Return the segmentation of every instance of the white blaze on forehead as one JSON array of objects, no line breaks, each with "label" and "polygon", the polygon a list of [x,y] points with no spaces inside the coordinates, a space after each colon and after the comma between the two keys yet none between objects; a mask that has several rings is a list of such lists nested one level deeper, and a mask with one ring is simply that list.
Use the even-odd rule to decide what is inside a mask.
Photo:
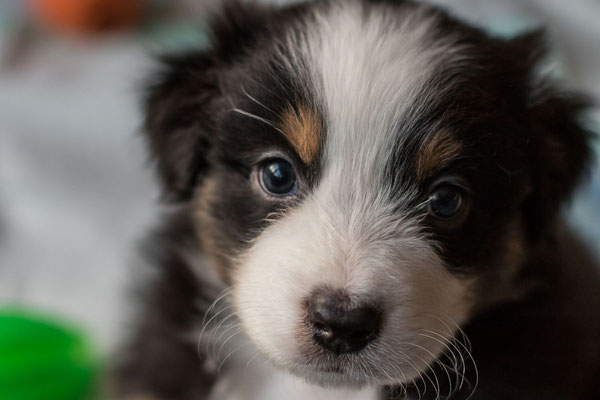
[{"label": "white blaze on forehead", "polygon": [[[357,365],[347,365],[349,373],[364,370],[366,364],[379,369],[368,373],[380,383],[406,382],[423,370],[443,348],[443,341],[427,339],[421,333],[426,329],[447,338],[452,334],[440,317],[461,323],[468,314],[468,284],[448,273],[430,241],[420,232],[419,221],[411,220],[401,213],[398,202],[409,199],[393,200],[385,175],[400,134],[411,131],[405,128],[436,95],[425,90],[437,67],[452,53],[449,48],[430,39],[435,18],[418,8],[402,15],[383,6],[370,8],[367,15],[357,1],[336,2],[322,9],[305,25],[306,35],[289,40],[290,46],[296,46],[287,67],[302,65],[308,69],[301,72],[323,113],[326,130],[320,182],[298,207],[273,223],[257,238],[248,252],[241,257],[235,279],[234,302],[246,332],[269,358],[302,374],[311,375],[306,364],[315,345],[304,324],[303,303],[315,288],[325,285],[346,290],[355,298],[376,300],[382,303],[386,322],[376,342],[357,356]],[[365,379],[364,375],[348,376],[349,381]]]},{"label": "white blaze on forehead", "polygon": [[324,167],[338,170],[332,172],[339,176],[367,177],[373,184],[382,185],[383,176],[401,131],[406,132],[417,116],[435,101],[436,92],[425,90],[437,68],[443,63],[456,62],[459,58],[451,49],[450,38],[447,43],[431,39],[437,18],[425,7],[419,7],[400,14],[391,6],[365,6],[362,2],[345,1],[334,3],[316,15],[313,24],[306,27],[310,32],[301,47],[302,57],[306,58],[317,103],[322,106],[327,129]]}]

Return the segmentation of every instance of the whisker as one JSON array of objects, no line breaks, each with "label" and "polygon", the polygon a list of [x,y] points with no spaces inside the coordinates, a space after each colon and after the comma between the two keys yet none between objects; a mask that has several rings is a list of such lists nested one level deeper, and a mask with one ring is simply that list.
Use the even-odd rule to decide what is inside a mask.
[{"label": "whisker", "polygon": [[226,297],[233,288],[234,287],[229,287],[224,289],[204,314],[202,322],[202,329],[199,336],[197,344],[197,353],[198,357],[201,357],[200,348],[205,330],[212,321],[215,318],[226,310],[232,306],[229,306],[225,308],[220,310],[209,319],[208,322],[206,320],[208,316],[220,301]]},{"label": "whisker", "polygon": [[256,350],[255,353],[249,360],[246,364],[246,368],[248,368],[251,363],[260,355],[260,350]]},{"label": "whisker", "polygon": [[275,115],[276,114],[273,110],[262,103],[249,94],[244,87],[242,83],[241,88],[243,93],[251,100],[265,109],[269,111],[273,114]]},{"label": "whisker", "polygon": [[[214,348],[216,347],[216,343],[218,340],[216,336],[218,332],[223,326],[225,322],[235,317],[235,314],[231,313],[225,317],[213,331],[212,338],[208,341],[207,346],[207,352],[209,349],[209,347],[212,342],[212,349],[214,354]],[[228,326],[224,331],[219,337],[219,339],[221,338],[223,334],[227,332],[231,327],[232,326],[236,326],[236,325],[235,321],[232,325]]]},{"label": "whisker", "polygon": [[[446,346],[449,350],[452,356],[453,360],[453,370],[456,374],[457,377],[456,382],[457,390],[461,390],[465,377],[465,364],[464,357],[461,351],[454,343],[455,339],[450,340],[442,335],[436,332],[429,330],[424,330],[424,331],[438,336],[447,342]],[[454,348],[460,357],[460,361],[456,356],[455,352],[449,348],[450,344]],[[462,373],[458,371],[459,368],[462,369]]]},{"label": "whisker", "polygon": [[238,108],[235,108],[230,111],[232,111],[248,117],[259,121],[264,123],[269,126],[281,133],[284,134],[282,130],[276,126],[273,122],[266,120],[266,119],[256,115],[250,113],[245,111]]},{"label": "whisker", "polygon": [[[439,400],[440,398],[441,387],[436,373],[429,363],[425,362],[425,360],[419,356],[414,355],[416,356],[415,357],[419,358],[423,363],[427,365],[427,367],[431,372],[432,373],[435,380],[435,383],[429,378],[436,391],[436,400]],[[434,360],[437,360],[437,357],[433,355],[430,351],[421,346],[414,343],[407,342],[408,345],[411,345],[425,351],[426,352],[433,357]],[[425,376],[428,377],[427,373]]]},{"label": "whisker", "polygon": [[230,286],[230,287],[225,288],[217,297],[206,311],[203,318],[202,323],[202,325],[204,325],[206,321],[208,315],[212,313],[212,312],[216,306],[216,304],[220,301],[232,291],[233,287],[234,286]]},{"label": "whisker", "polygon": [[222,331],[219,335],[219,337],[213,340],[212,341],[213,346],[212,347],[212,353],[215,354],[216,347],[218,343],[222,343],[222,344],[219,350],[219,354],[223,346],[223,342],[221,342],[221,338],[222,338],[229,332],[234,329],[239,329],[240,331],[241,327],[238,323],[234,321],[234,322],[230,324],[224,329]]},{"label": "whisker", "polygon": [[218,360],[220,359],[220,355],[224,347],[229,341],[242,332],[243,331],[239,328],[224,341],[223,342],[216,356],[217,361]]},{"label": "whisker", "polygon": [[[437,359],[437,364],[441,366],[444,370],[447,376],[449,385],[449,392],[447,396],[450,396],[453,392],[453,384],[452,380],[448,371],[448,367],[438,358],[440,357],[436,357]],[[438,339],[428,335],[421,333],[417,333],[420,335],[431,339],[436,341],[449,350],[453,357],[455,361],[456,359],[454,353],[450,347],[445,343]]]},{"label": "whisker", "polygon": [[[450,321],[449,322],[453,324],[461,335],[466,344],[461,342],[457,337],[455,337],[456,341],[464,350],[467,354],[467,358],[470,359],[474,371],[475,377],[475,383],[471,383],[468,379],[464,378],[464,379],[471,387],[471,392],[466,400],[470,399],[474,394],[477,388],[479,381],[479,373],[477,365],[474,358],[472,354],[472,345],[468,336],[455,320],[447,316],[442,316]],[[434,315],[429,315],[436,319],[446,326],[450,331],[452,331],[448,325],[440,318]],[[462,388],[462,382],[461,385]]]},{"label": "whisker", "polygon": [[220,373],[221,369],[225,363],[234,353],[238,351],[245,346],[250,345],[250,343],[248,342],[244,342],[246,343],[243,343],[234,349],[222,360],[217,369],[217,375],[221,376],[220,375]]}]

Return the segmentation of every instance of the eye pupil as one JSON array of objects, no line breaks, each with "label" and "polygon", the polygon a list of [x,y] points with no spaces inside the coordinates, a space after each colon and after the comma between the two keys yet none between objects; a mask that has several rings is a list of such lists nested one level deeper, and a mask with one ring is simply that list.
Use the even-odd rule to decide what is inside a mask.
[{"label": "eye pupil", "polygon": [[463,197],[462,189],[453,185],[442,185],[435,190],[430,196],[428,202],[429,212],[437,218],[446,219],[452,218],[458,214],[462,207]]},{"label": "eye pupil", "polygon": [[293,194],[296,190],[296,176],[293,167],[286,160],[279,159],[269,161],[262,167],[261,174],[261,183],[264,190],[269,193],[280,196]]}]

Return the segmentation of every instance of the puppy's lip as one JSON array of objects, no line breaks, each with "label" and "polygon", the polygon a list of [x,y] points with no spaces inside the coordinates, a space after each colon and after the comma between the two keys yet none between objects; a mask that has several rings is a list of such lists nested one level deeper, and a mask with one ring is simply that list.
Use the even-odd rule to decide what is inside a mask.
[{"label": "puppy's lip", "polygon": [[349,388],[360,389],[369,383],[363,380],[359,380],[346,370],[340,367],[320,367],[322,368],[317,368],[311,373],[301,375],[306,379],[314,384],[324,387],[331,388]]},{"label": "puppy's lip", "polygon": [[309,365],[305,365],[305,367],[308,366],[312,372],[318,374],[335,375],[342,376],[347,374],[349,372],[347,368],[345,368],[341,365],[334,363],[312,363]]}]

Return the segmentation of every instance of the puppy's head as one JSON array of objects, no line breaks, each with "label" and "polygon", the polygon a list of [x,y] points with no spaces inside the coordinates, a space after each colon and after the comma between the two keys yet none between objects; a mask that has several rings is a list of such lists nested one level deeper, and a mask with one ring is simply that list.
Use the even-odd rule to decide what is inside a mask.
[{"label": "puppy's head", "polygon": [[460,325],[483,307],[515,294],[515,278],[529,250],[544,239],[563,200],[567,198],[588,160],[587,133],[575,122],[582,106],[534,74],[541,54],[538,34],[530,34],[510,40],[495,39],[460,23],[435,8],[406,2],[343,1],[303,5],[282,10],[230,7],[214,25],[213,48],[166,59],[167,68],[148,95],[146,128],[167,196],[190,207],[201,245],[224,282],[231,285],[235,312],[249,337],[272,362],[307,378],[327,384],[397,384],[412,380],[442,353]]}]

